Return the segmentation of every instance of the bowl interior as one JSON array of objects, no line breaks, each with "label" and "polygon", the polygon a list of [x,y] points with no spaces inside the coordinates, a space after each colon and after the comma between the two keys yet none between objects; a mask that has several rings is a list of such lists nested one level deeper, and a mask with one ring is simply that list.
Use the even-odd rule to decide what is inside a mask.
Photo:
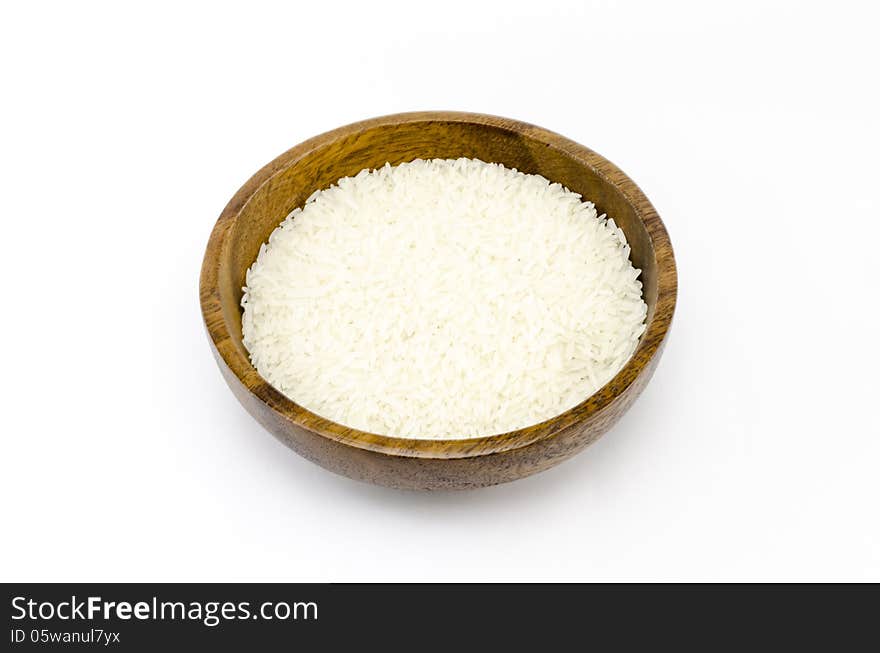
[{"label": "bowl interior", "polygon": [[[302,205],[315,190],[326,188],[342,177],[355,175],[364,168],[377,168],[389,161],[392,165],[417,159],[469,157],[503,164],[526,173],[540,174],[554,182],[558,182],[594,202],[600,215],[604,213],[615,220],[625,233],[630,245],[633,264],[642,270],[641,279],[650,323],[658,304],[657,264],[653,240],[632,201],[609,177],[617,169],[601,170],[602,158],[549,132],[518,123],[518,128],[453,120],[415,120],[411,122],[377,125],[328,139],[318,138],[319,144],[312,148],[301,146],[302,153],[286,162],[266,181],[259,186],[243,206],[226,239],[218,273],[224,319],[230,338],[243,355],[248,356],[242,342],[240,305],[246,272],[270,234],[293,209]],[[584,160],[584,153],[598,158],[595,168]]]},{"label": "bowl interior", "polygon": [[[340,444],[377,453],[429,459],[472,458],[524,448],[574,428],[589,429],[590,438],[580,438],[581,445],[604,431],[623,413],[650,377],[674,313],[677,283],[674,255],[663,223],[643,193],[622,171],[598,154],[555,133],[527,124],[493,116],[450,112],[421,112],[376,118],[330,131],[290,149],[255,174],[236,194],[221,214],[209,241],[203,264],[200,288],[203,317],[221,369],[234,392],[256,418],[272,432],[297,433],[319,448]],[[302,205],[311,194],[361,170],[423,158],[469,157],[499,163],[558,182],[595,203],[599,212],[612,217],[626,234],[634,265],[642,270],[643,295],[648,307],[647,327],[630,361],[604,387],[578,405],[544,422],[512,432],[477,438],[443,440],[392,437],[364,432],[327,420],[294,403],[264,381],[254,369],[242,341],[240,304],[246,273],[266,238],[293,209]]]}]

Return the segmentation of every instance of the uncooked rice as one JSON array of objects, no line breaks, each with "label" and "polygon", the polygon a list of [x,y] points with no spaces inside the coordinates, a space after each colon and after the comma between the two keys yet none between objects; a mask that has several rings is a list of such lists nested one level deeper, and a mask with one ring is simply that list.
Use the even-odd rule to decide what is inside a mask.
[{"label": "uncooked rice", "polygon": [[248,271],[242,300],[244,343],[258,372],[278,390],[307,410],[346,426],[379,434],[415,438],[465,438],[503,433],[545,421],[586,400],[625,366],[645,328],[646,311],[638,269],[632,266],[625,237],[613,220],[597,215],[594,205],[559,184],[497,164],[462,158],[455,160],[420,160],[361,172],[313,195],[276,228]]}]

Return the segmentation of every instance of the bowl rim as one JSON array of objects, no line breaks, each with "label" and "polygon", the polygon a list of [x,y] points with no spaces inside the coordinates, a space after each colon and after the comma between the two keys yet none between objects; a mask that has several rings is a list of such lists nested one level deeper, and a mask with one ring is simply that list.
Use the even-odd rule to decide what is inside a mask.
[{"label": "bowl rim", "polygon": [[[492,115],[452,111],[421,111],[386,115],[353,123],[318,135],[291,148],[260,169],[240,188],[223,210],[211,233],[203,259],[199,287],[203,320],[215,353],[249,393],[271,409],[280,418],[301,428],[338,443],[387,455],[420,458],[466,458],[511,451],[545,440],[603,411],[621,397],[640,375],[651,369],[652,360],[661,348],[672,322],[677,296],[677,273],[674,255],[667,231],[657,212],[639,187],[614,164],[590,149],[553,132],[531,124]],[[495,435],[457,439],[406,438],[372,433],[345,426],[313,413],[282,394],[263,379],[234,343],[225,322],[219,287],[219,273],[229,233],[247,203],[266,182],[313,151],[366,130],[403,124],[432,122],[467,123],[504,130],[542,143],[576,160],[619,191],[645,226],[654,249],[657,271],[657,301],[654,312],[631,358],[611,380],[579,404],[552,418],[524,428]]]}]

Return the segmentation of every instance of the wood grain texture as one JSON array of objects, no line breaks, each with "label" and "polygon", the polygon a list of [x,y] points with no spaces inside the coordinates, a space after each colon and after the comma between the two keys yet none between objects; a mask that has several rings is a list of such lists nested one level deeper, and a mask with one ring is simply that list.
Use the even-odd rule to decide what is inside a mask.
[{"label": "wood grain texture", "polygon": [[[557,134],[529,124],[492,116],[453,112],[420,112],[387,116],[360,122],[317,136],[285,152],[254,175],[229,202],[214,227],[204,257],[200,282],[201,308],[215,358],[226,381],[239,401],[264,427],[295,451],[328,469],[359,480],[407,489],[466,489],[501,483],[542,471],[575,454],[604,434],[625,412],[647,384],[659,360],[676,305],[677,278],[674,256],[667,232],[655,209],[632,180],[602,156]],[[265,382],[253,368],[242,342],[240,301],[246,273],[266,238],[291,210],[302,205],[311,194],[361,170],[423,158],[455,158],[464,156],[498,163],[559,182],[595,203],[599,214],[606,213],[623,229],[631,246],[633,264],[641,269],[645,300],[648,306],[647,327],[631,360],[608,384],[577,406],[552,419],[527,428],[495,436],[458,440],[433,440],[398,438],[363,432],[327,420],[294,403]]]}]

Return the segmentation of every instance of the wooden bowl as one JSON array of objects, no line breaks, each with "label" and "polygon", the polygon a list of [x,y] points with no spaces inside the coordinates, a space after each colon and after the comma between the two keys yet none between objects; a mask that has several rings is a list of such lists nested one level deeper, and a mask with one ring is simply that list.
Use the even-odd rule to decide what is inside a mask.
[{"label": "wooden bowl", "polygon": [[[539,127],[499,117],[455,112],[418,112],[375,118],[330,131],[292,148],[258,171],[234,196],[220,216],[212,232],[204,258],[200,282],[201,307],[214,355],[227,383],[242,405],[257,421],[293,450],[330,470],[363,481],[407,489],[465,489],[498,484],[548,469],[583,449],[608,430],[632,404],[648,382],[658,362],[675,307],[677,279],[672,248],[661,218],[634,182],[609,161],[585,147]],[[647,327],[632,358],[611,381],[576,407],[540,424],[495,436],[458,440],[409,439],[372,434],[340,425],[306,410],[270,386],[255,370],[243,345],[240,302],[246,274],[262,244],[290,211],[302,204],[315,191],[362,170],[424,158],[459,158],[477,158],[547,177],[595,202],[599,214],[608,213],[624,231],[632,249],[631,259],[641,269],[645,300],[648,306]]]}]

